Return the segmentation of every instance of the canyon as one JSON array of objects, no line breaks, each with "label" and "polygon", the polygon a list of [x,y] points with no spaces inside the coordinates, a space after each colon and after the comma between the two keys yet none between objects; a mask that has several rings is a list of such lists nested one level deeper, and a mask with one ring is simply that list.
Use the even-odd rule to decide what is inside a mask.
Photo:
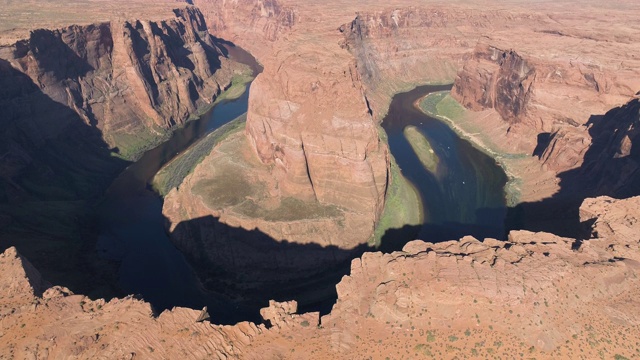
[{"label": "canyon", "polygon": [[[89,18],[51,30],[33,29],[27,37],[18,27],[0,32],[0,106],[2,110],[2,191],[0,197],[1,274],[0,357],[145,358],[383,358],[521,356],[541,358],[637,358],[638,228],[638,152],[634,146],[639,113],[638,5],[630,1],[572,3],[467,1],[416,3],[407,1],[356,3],[291,0],[193,1],[193,6],[167,1],[155,5],[153,14],[108,14],[106,23]],[[214,104],[219,95],[249,73],[248,66],[227,55],[234,44],[250,52],[264,68],[250,85],[245,126],[218,143],[164,196],[162,212],[169,237],[193,267],[204,289],[262,308],[264,323],[242,322],[232,326],[196,322],[200,311],[178,307],[161,312],[137,296],[124,297],[113,278],[119,264],[96,255],[92,210],[113,179],[129,164]],[[393,96],[422,84],[454,84],[450,93],[433,93],[418,102],[421,110],[449,125],[461,137],[493,158],[507,175],[505,237],[429,239],[429,235],[388,251],[377,235],[391,236],[408,221],[383,229],[394,181],[404,180],[380,124],[390,111]],[[408,209],[420,206],[412,200],[401,205]],[[315,302],[336,299],[320,307]],[[146,3],[136,0],[131,10]]]}]

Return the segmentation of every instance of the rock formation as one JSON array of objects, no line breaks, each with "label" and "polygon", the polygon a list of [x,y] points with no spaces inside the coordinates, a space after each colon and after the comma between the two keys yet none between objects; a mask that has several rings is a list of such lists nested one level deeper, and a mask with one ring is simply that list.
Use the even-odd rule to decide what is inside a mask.
[{"label": "rock formation", "polygon": [[[14,69],[27,75],[52,100],[73,109],[86,125],[100,130],[109,146],[135,153],[142,146],[174,125],[182,123],[199,108],[211,103],[217,94],[230,83],[233,69],[229,60],[225,58],[211,38],[201,13],[193,7],[175,10],[176,18],[165,22],[132,21],[106,23],[84,26],[72,26],[58,30],[34,30],[28,40],[18,41],[14,46],[2,48],[0,57],[9,62]],[[57,122],[51,125],[39,124],[45,138],[55,137],[67,124]],[[18,113],[12,121],[24,122],[25,114]],[[26,93],[21,100],[27,102],[32,94]],[[26,111],[19,108],[13,111]]]},{"label": "rock formation", "polygon": [[[232,138],[235,144],[223,145],[203,161],[176,191],[166,196],[163,213],[169,219],[173,240],[191,257],[200,259],[200,268],[222,267],[227,274],[255,273],[264,281],[268,275],[282,284],[342,263],[364,249],[373,232],[384,205],[388,176],[388,147],[379,138],[377,126],[370,113],[358,74],[354,70],[351,55],[339,46],[340,34],[333,26],[324,30],[331,41],[311,43],[306,39],[318,30],[312,22],[312,14],[294,12],[274,1],[242,1],[223,3],[201,3],[208,18],[228,39],[259,39],[257,44],[238,42],[254,53],[265,69],[251,85],[245,135]],[[230,199],[215,201],[207,193],[240,194]],[[230,184],[224,177],[231,173],[245,183],[238,188],[239,181]],[[281,37],[269,35],[272,26],[282,29]],[[228,238],[239,238],[238,231],[246,240],[229,242]],[[252,154],[242,150],[246,147],[253,149]],[[193,240],[193,233],[199,234],[199,240]],[[233,155],[234,163],[227,161]]]},{"label": "rock formation", "polygon": [[[273,42],[287,33],[296,23],[297,17],[294,8],[282,4],[276,0],[243,0],[223,3],[212,0],[197,0],[193,3],[199,8],[203,9],[212,33],[225,35],[224,38],[233,41],[247,42],[254,39],[259,39]],[[254,44],[255,47],[261,44]],[[243,43],[243,47],[247,44]]]},{"label": "rock formation", "polygon": [[[166,22],[124,22],[34,32],[30,40],[0,50],[0,95],[4,122],[1,201],[25,206],[15,213],[0,212],[0,229],[45,229],[68,241],[67,228],[83,222],[82,210],[56,217],[61,205],[105,188],[98,180],[112,175],[125,165],[110,158],[114,146],[133,149],[131,133],[159,134],[181,122],[229,81],[232,72],[202,29],[204,16],[220,36],[249,49],[266,68],[252,85],[246,132],[229,136],[166,199],[164,210],[175,243],[185,251],[204,279],[217,281],[235,297],[275,295],[281,301],[288,281],[303,280],[313,290],[320,269],[336,265],[362,251],[382,209],[389,175],[387,146],[379,140],[377,125],[393,93],[419,82],[451,80],[458,69],[453,96],[472,110],[464,114],[468,133],[487,136],[509,155],[535,154],[510,174],[521,178],[532,202],[571,189],[580,199],[587,194],[637,195],[637,159],[638,83],[637,37],[638,5],[633,2],[555,2],[495,4],[490,1],[409,7],[415,1],[370,1],[364,10],[359,3],[258,0],[216,1],[194,0],[204,15],[192,9],[178,12],[178,19]],[[197,322],[199,311],[177,308],[158,315],[141,299],[90,300],[62,287],[52,287],[12,248],[0,256],[0,357],[5,358],[248,358],[358,358],[447,357],[626,358],[638,357],[636,340],[640,334],[638,197],[621,200],[601,197],[584,201],[576,211],[586,236],[567,238],[544,232],[512,231],[506,241],[466,238],[436,244],[417,240],[392,254],[366,253],[351,263],[351,273],[337,285],[338,302],[319,322],[317,313],[296,315],[296,302],[272,302],[261,312],[271,326],[242,323],[229,327]],[[60,249],[31,241],[33,255],[46,258]],[[560,182],[551,190],[540,190],[539,182]],[[4,246],[23,239],[2,237]],[[323,298],[308,292],[299,296],[314,299]],[[215,320],[217,309],[207,309]]]},{"label": "rock formation", "polygon": [[[624,71],[606,63],[608,54],[592,53],[590,59],[570,60],[551,58],[541,55],[549,51],[541,50],[542,54],[535,53],[530,43],[521,52],[514,44],[498,39],[497,44],[508,44],[516,48],[497,47],[485,42],[479,44],[456,78],[452,94],[464,106],[475,111],[494,109],[509,126],[509,131],[515,133],[514,137],[523,138],[522,149],[530,153],[534,152],[534,147],[538,145],[545,147],[548,143],[540,144],[536,142],[538,134],[554,139],[553,155],[550,150],[544,155],[547,166],[557,172],[579,167],[591,142],[586,127],[594,115],[600,114],[617,104],[622,104],[634,95],[637,85],[632,80],[621,76]],[[574,43],[575,39],[563,39],[559,42]],[[625,50],[619,45],[617,52]],[[574,106],[577,100],[581,106]],[[551,36],[543,31],[545,37]]]},{"label": "rock formation", "polygon": [[538,358],[612,357],[616,355],[631,358],[635,353],[635,340],[640,334],[638,305],[638,281],[640,245],[638,213],[640,197],[619,200],[601,197],[586,200],[581,207],[581,218],[591,230],[592,237],[582,242],[545,233],[514,231],[505,242],[488,239],[480,241],[470,237],[436,244],[417,240],[407,244],[403,250],[392,254],[368,253],[352,262],[351,271],[337,286],[339,298],[331,313],[323,317],[318,327],[318,313],[296,315],[296,302],[272,303],[260,312],[272,327],[243,323],[232,326],[218,326],[196,321],[199,311],[177,308],[155,315],[149,305],[133,298],[92,301],[58,286],[50,287],[32,266],[12,248],[0,256],[0,286],[3,296],[0,300],[0,353],[3,358],[48,357],[172,358],[177,357],[226,359],[230,357],[244,359],[296,358],[333,358],[413,356],[458,357],[463,355],[496,356],[521,353]]},{"label": "rock formation", "polygon": [[[585,126],[585,136],[590,137],[589,141],[583,141],[588,147],[580,155],[583,160],[581,167],[561,174],[564,183],[580,183],[581,186],[571,189],[587,196],[606,195],[618,197],[627,197],[637,195],[640,191],[640,178],[638,178],[638,170],[640,163],[640,154],[638,150],[638,129],[640,118],[640,101],[636,98],[623,105],[610,110],[602,116],[592,116]],[[577,148],[571,138],[577,136],[573,132],[558,130],[550,135],[549,143],[541,155],[541,159],[544,164],[557,163],[562,154]]]},{"label": "rock formation", "polygon": [[494,108],[504,120],[510,123],[519,123],[526,115],[526,109],[533,92],[532,86],[536,75],[535,69],[514,51],[506,51],[488,46],[477,48],[473,56],[475,61],[469,61],[457,77],[453,93],[455,98],[463,105],[473,110],[483,110],[487,108]]},{"label": "rock formation", "polygon": [[[33,30],[28,38],[0,48],[0,217],[0,248],[15,245],[22,249],[37,263],[45,263],[59,274],[69,270],[59,270],[79,260],[77,253],[85,240],[93,237],[91,209],[85,201],[95,201],[127,163],[119,158],[133,159],[165,137],[170,130],[213,102],[222,89],[228,87],[235,72],[243,69],[241,65],[225,57],[220,47],[209,34],[203,16],[195,7],[175,9],[175,17],[164,21],[115,21],[83,26],[72,25],[58,30]],[[48,251],[61,256],[65,261],[49,259]],[[98,259],[86,260],[90,268]]]}]

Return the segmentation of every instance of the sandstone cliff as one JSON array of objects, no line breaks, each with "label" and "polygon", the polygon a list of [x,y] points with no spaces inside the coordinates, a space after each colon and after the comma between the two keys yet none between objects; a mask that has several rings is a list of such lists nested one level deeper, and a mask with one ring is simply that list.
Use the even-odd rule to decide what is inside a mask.
[{"label": "sandstone cliff", "polygon": [[[193,7],[175,10],[176,18],[161,22],[137,21],[115,22],[84,26],[72,26],[58,30],[36,30],[31,33],[30,38],[1,49],[0,57],[9,62],[14,69],[29,76],[39,89],[54,101],[72,109],[86,125],[100,130],[108,145],[129,156],[135,156],[145,144],[175,125],[182,123],[201,106],[211,103],[220,90],[228,85],[233,74],[232,63],[224,57],[209,35],[202,14]],[[35,119],[42,122],[40,129],[44,138],[55,138],[67,124]],[[9,121],[24,121],[25,113]],[[30,94],[23,94],[21,101],[28,102]],[[19,107],[16,111],[25,111]]]},{"label": "sandstone cliff", "polygon": [[[350,240],[341,234],[350,226],[331,227],[342,229],[333,236],[302,231],[279,231],[280,227],[260,219],[251,220],[252,216],[234,217],[226,222],[256,226],[274,239],[302,243],[314,242],[323,246],[331,244],[346,249],[351,249],[366,242],[372,233],[384,204],[388,170],[388,148],[379,140],[376,125],[369,112],[359,78],[353,71],[350,53],[337,46],[340,36],[334,27],[322,27],[323,34],[333,41],[307,41],[318,29],[313,22],[312,14],[294,12],[277,2],[241,1],[221,4],[201,3],[209,17],[222,14],[218,21],[218,28],[231,39],[261,39],[259,43],[246,45],[264,65],[264,71],[252,82],[247,118],[246,137],[255,154],[243,156],[246,161],[257,158],[259,162],[241,169],[243,177],[264,186],[270,198],[257,201],[259,208],[272,209],[282,204],[290,204],[290,199],[324,207],[336,207],[356,218],[357,232]],[[209,205],[210,211],[195,211],[187,215],[165,212],[171,220],[173,229],[179,222],[221,212],[232,218],[234,202],[226,211],[215,205]],[[179,188],[177,197],[188,197],[202,170],[196,169],[190,185]],[[280,27],[280,36],[269,36],[262,22]],[[165,210],[177,206],[170,195],[165,205]],[[256,196],[244,196],[242,200],[254,201]],[[236,17],[221,16],[239,10]],[[289,32],[289,28],[295,28],[296,32]],[[307,224],[316,220],[309,218]]]},{"label": "sandstone cliff", "polygon": [[479,46],[473,54],[473,59],[467,62],[464,69],[458,74],[452,93],[461,104],[473,110],[482,110],[488,108],[495,108],[505,121],[512,123],[519,123],[526,115],[527,107],[533,92],[532,86],[536,75],[535,69],[524,59],[513,51],[505,51],[489,46]]},{"label": "sandstone cliff", "polygon": [[[261,296],[272,290],[296,286],[292,283],[342,264],[363,251],[374,230],[384,205],[388,176],[388,147],[378,138],[378,130],[368,108],[359,76],[354,70],[351,55],[339,46],[340,33],[328,22],[319,29],[312,12],[298,7],[295,11],[275,1],[240,1],[236,2],[198,2],[208,18],[224,36],[248,48],[265,67],[251,85],[245,133],[231,138],[212,152],[178,188],[166,196],[163,212],[168,219],[173,240],[196,263],[204,282],[219,282],[210,269],[223,272],[222,278],[242,277],[250,280],[246,287],[262,287]],[[317,31],[322,31],[322,38],[310,41]],[[269,35],[272,28],[280,29],[275,36]],[[264,286],[271,282],[280,285]]]},{"label": "sandstone cliff", "polygon": [[259,42],[254,43],[252,40],[272,42],[283,36],[293,27],[297,20],[296,12],[292,7],[284,5],[278,0],[245,0],[222,2],[211,0],[195,0],[194,4],[203,11],[212,33],[221,35],[231,41],[239,41],[241,46],[253,45],[247,48],[262,46]]},{"label": "sandstone cliff", "polygon": [[[614,329],[637,332],[640,314],[637,310],[637,274],[640,269],[638,253],[639,240],[635,209],[640,199],[617,200],[604,197],[585,201],[581,208],[582,220],[593,225],[593,238],[579,243],[574,239],[561,238],[550,234],[513,231],[505,243],[486,238],[483,242],[468,237],[453,241],[435,244],[418,241],[407,244],[402,252],[390,254],[368,253],[353,261],[350,275],[337,286],[339,298],[330,315],[322,318],[323,327],[334,330],[334,347],[336,351],[361,348],[354,338],[372,323],[384,323],[400,332],[418,333],[427,322],[439,338],[448,335],[436,329],[457,329],[460,334],[448,340],[455,347],[469,347],[473,341],[464,339],[485,331],[512,335],[526,344],[509,343],[497,338],[482,344],[498,352],[515,353],[515,348],[532,346],[543,358],[572,357],[583,351],[622,351],[621,344],[609,346]],[[370,319],[353,326],[353,318]],[[464,353],[463,349],[453,349],[447,354]],[[433,338],[428,348],[436,354]],[[587,338],[597,339],[584,348]],[[477,353],[489,350],[477,347]]]},{"label": "sandstone cliff", "polygon": [[[17,246],[58,280],[71,276],[64,284],[75,289],[80,281],[91,287],[102,280],[86,280],[93,268],[100,264],[87,240],[94,237],[91,203],[100,197],[111,181],[128,163],[120,158],[132,159],[162,139],[174,127],[183,123],[200,109],[213,102],[220,91],[229,85],[234,74],[241,66],[223,55],[219,45],[210,37],[202,14],[192,6],[175,10],[175,17],[164,21],[118,21],[82,26],[70,26],[57,30],[33,30],[29,38],[0,48],[0,214],[0,247]],[[112,270],[98,270],[107,276]]]},{"label": "sandstone cliff", "polygon": [[[418,357],[505,356],[521,353],[544,359],[556,358],[634,356],[640,321],[638,298],[639,246],[638,197],[623,200],[602,197],[586,200],[581,207],[581,218],[591,230],[592,237],[582,242],[545,233],[512,232],[507,241],[464,239],[436,244],[420,241],[411,242],[401,251],[390,254],[367,253],[352,262],[350,275],[344,277],[337,287],[339,297],[330,314],[323,317],[319,327],[317,312],[296,316],[296,302],[272,303],[260,312],[268,322],[268,326],[243,323],[232,326],[220,326],[196,322],[199,311],[177,308],[155,316],[149,305],[133,298],[92,301],[58,286],[50,287],[30,264],[12,248],[0,256],[0,288],[4,295],[0,301],[0,356],[9,358],[46,357],[172,358],[176,357],[257,359],[338,358],[370,357],[374,359],[406,355]],[[208,309],[215,319],[216,309]]]},{"label": "sandstone cliff", "polygon": [[359,12],[356,18],[338,28],[344,36],[343,46],[352,52],[356,60],[357,70],[361,75],[375,116],[380,121],[385,114],[391,97],[396,93],[427,83],[445,83],[452,82],[470,54],[471,50],[482,35],[501,29],[517,29],[524,26],[534,26],[546,23],[544,16],[516,10],[508,11],[482,8],[472,10],[454,5],[443,6],[432,4],[428,6],[414,7],[403,7],[377,12],[366,11]]},{"label": "sandstone cliff", "polygon": [[[273,174],[278,178],[282,196],[292,196],[303,199],[315,199],[323,204],[333,204],[372,214],[375,220],[383,204],[386,181],[386,147],[378,141],[377,131],[368,113],[368,109],[362,94],[359,78],[354,77],[349,55],[334,42],[310,42],[306,39],[317,29],[312,22],[312,15],[282,4],[277,1],[244,0],[236,2],[196,2],[203,10],[210,22],[225,37],[246,47],[264,64],[264,71],[252,84],[247,121],[247,134],[256,152],[263,163],[276,165]],[[339,36],[333,27],[328,35],[337,42]],[[332,55],[318,54],[327,50]]]},{"label": "sandstone cliff", "polygon": [[[456,78],[451,95],[467,108],[477,111],[493,108],[508,125],[508,132],[513,132],[511,138],[519,138],[519,150],[533,153],[536,146],[546,147],[549,138],[554,137],[555,144],[553,154],[548,151],[545,155],[545,162],[551,170],[564,171],[580,166],[591,141],[586,128],[592,117],[610,109],[612,105],[624,103],[635,93],[636,84],[630,79],[620,76],[624,71],[608,64],[601,54],[591,54],[592,59],[578,60],[568,60],[564,58],[554,58],[537,53],[538,49],[531,44],[523,45],[523,51],[496,47],[481,41]],[[500,39],[497,43],[515,45]],[[544,141],[538,142],[539,133]],[[562,38],[560,42],[573,42]],[[619,45],[617,51],[625,50]]]},{"label": "sandstone cliff", "polygon": [[549,164],[553,167],[560,167],[565,159],[580,151],[579,157],[582,161],[580,167],[560,174],[563,183],[575,185],[567,192],[581,193],[585,196],[608,195],[622,198],[636,195],[640,193],[640,180],[638,171],[640,164],[640,154],[638,150],[638,129],[640,118],[640,104],[637,98],[621,106],[610,110],[601,116],[592,116],[586,125],[584,131],[579,133],[565,129],[560,129],[550,134],[549,142],[540,156],[544,164]]}]

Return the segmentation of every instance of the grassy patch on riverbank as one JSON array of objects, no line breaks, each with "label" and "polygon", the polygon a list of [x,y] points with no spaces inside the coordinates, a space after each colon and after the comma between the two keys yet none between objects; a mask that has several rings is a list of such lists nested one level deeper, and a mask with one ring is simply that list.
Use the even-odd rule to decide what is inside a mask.
[{"label": "grassy patch on riverbank", "polygon": [[[424,218],[422,202],[416,188],[403,176],[393,156],[391,156],[390,163],[390,175],[384,209],[375,230],[369,243],[372,246],[379,247],[383,237],[388,230],[393,229],[400,229],[407,225],[418,225],[422,223]],[[386,133],[381,129],[381,133],[380,137],[383,141],[387,141]]]},{"label": "grassy patch on riverbank", "polygon": [[323,205],[316,201],[305,201],[289,197],[282,199],[278,207],[274,209],[265,209],[255,202],[250,200],[244,202],[235,208],[234,211],[250,218],[261,218],[267,221],[279,222],[282,221],[295,221],[311,219],[338,218],[344,213],[335,205]]},{"label": "grassy patch on riverbank", "polygon": [[114,152],[113,155],[124,160],[134,162],[140,158],[145,152],[157,146],[166,141],[170,137],[171,131],[157,128],[155,133],[141,126],[138,129],[132,132],[121,132],[113,134],[113,139],[118,148],[118,152]]},{"label": "grassy patch on riverbank", "polygon": [[239,98],[246,92],[246,85],[254,79],[250,69],[247,67],[243,71],[232,76],[230,85],[222,92],[218,96],[212,103],[201,108],[195,113],[190,116],[189,121],[197,119],[212,109],[216,105],[225,100],[234,100]]},{"label": "grassy patch on riverbank", "polygon": [[414,126],[408,126],[403,130],[404,135],[421,163],[428,171],[435,175],[437,171],[440,159],[435,153],[428,139]]},{"label": "grassy patch on riverbank", "polygon": [[218,96],[214,102],[214,105],[224,100],[231,100],[236,99],[243,95],[246,90],[246,85],[254,79],[254,77],[248,69],[248,72],[238,73],[240,74],[235,74],[232,78],[230,87]]},{"label": "grassy patch on riverbank", "polygon": [[180,154],[162,168],[153,178],[152,185],[155,191],[164,196],[172,189],[179,186],[187,175],[191,173],[196,166],[211,152],[214,146],[232,134],[242,130],[244,127],[246,119],[246,113],[210,133]]}]

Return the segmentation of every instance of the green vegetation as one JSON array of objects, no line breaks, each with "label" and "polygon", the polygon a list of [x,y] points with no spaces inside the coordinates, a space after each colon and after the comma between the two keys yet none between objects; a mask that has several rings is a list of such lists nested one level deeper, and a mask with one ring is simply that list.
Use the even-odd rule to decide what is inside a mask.
[{"label": "green vegetation", "polygon": [[390,165],[390,183],[388,187],[384,210],[372,237],[369,243],[373,246],[380,247],[382,238],[388,229],[399,229],[406,225],[420,225],[423,221],[423,209],[421,200],[416,189],[402,174],[393,156],[391,156]]},{"label": "green vegetation", "polygon": [[245,114],[222,126],[201,139],[167,164],[154,176],[152,183],[154,190],[164,197],[170,190],[179,186],[187,175],[191,173],[196,166],[211,152],[214,146],[232,134],[242,130],[244,126],[246,118]]},{"label": "green vegetation", "polygon": [[428,139],[421,133],[419,129],[414,126],[406,126],[403,132],[405,137],[411,146],[418,159],[427,170],[433,174],[436,174],[440,160],[434,151]]},{"label": "green vegetation", "polygon": [[196,195],[200,196],[208,207],[212,209],[219,209],[225,207],[234,206],[240,204],[248,197],[258,192],[257,185],[252,185],[244,179],[240,170],[236,168],[230,168],[220,175],[209,179],[201,180],[195,184],[192,191]]},{"label": "green vegetation", "polygon": [[117,152],[114,152],[113,155],[122,159],[133,162],[140,158],[144,152],[157,146],[167,140],[171,134],[171,131],[158,128],[153,132],[141,126],[133,131],[115,133],[113,136],[113,140],[117,147]]},{"label": "green vegetation", "polygon": [[[384,209],[373,235],[369,242],[371,246],[380,246],[382,238],[388,229],[399,229],[406,225],[418,225],[422,223],[424,218],[422,202],[417,190],[402,174],[399,167],[396,162],[394,157],[390,154],[390,174]],[[382,141],[388,142],[388,138],[386,132],[380,126],[379,131],[379,136]]]},{"label": "green vegetation", "polygon": [[454,98],[450,96],[448,91],[434,93],[433,96],[427,96],[420,105],[423,110],[440,115],[440,117],[445,117],[451,119],[460,119],[464,117],[466,110],[462,105],[457,102]]},{"label": "green vegetation", "polygon": [[414,347],[414,351],[418,353],[420,353],[427,356],[434,356],[433,352],[431,350],[431,346],[427,344],[418,344]]},{"label": "green vegetation", "polygon": [[435,333],[432,331],[428,331],[427,334],[427,342],[434,342],[436,339]]},{"label": "green vegetation", "polygon": [[261,207],[252,200],[245,201],[233,210],[250,218],[262,218],[267,221],[295,221],[309,219],[333,218],[342,216],[342,211],[337,207],[333,205],[323,205],[315,201],[304,201],[293,198],[283,198],[277,208],[273,209],[266,209]]},{"label": "green vegetation", "polygon": [[246,90],[246,85],[255,78],[247,67],[246,71],[238,74],[235,74],[232,78],[230,87],[228,88],[217,97],[214,103],[214,105],[224,100],[231,100],[236,99],[243,95]]}]

